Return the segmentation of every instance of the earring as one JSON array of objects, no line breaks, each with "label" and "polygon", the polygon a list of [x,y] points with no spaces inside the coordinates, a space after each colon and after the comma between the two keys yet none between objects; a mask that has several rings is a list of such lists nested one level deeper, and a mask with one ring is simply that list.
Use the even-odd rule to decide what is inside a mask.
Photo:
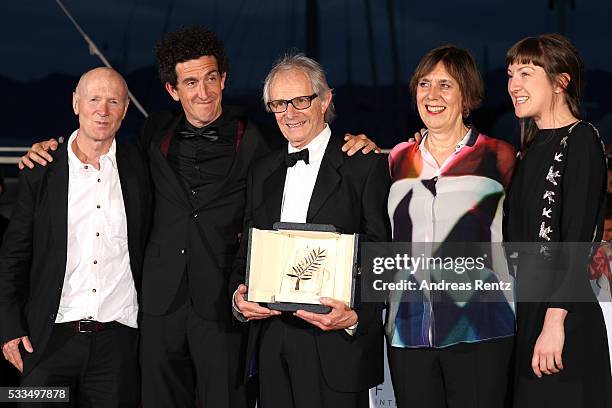
[{"label": "earring", "polygon": [[559,94],[560,92],[560,90],[555,90],[555,94]]}]

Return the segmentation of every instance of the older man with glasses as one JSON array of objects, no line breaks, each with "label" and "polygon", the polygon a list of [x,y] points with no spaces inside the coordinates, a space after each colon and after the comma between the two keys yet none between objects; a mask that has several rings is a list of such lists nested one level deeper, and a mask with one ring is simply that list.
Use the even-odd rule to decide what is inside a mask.
[{"label": "older man with glasses", "polygon": [[[272,69],[265,82],[263,98],[268,110],[274,113],[277,124],[288,142],[287,147],[266,156],[253,166],[247,179],[247,205],[245,215],[245,233],[251,227],[270,230],[276,221],[300,223],[332,224],[346,233],[361,233],[368,241],[388,241],[389,227],[386,211],[389,177],[386,157],[382,155],[359,155],[348,157],[342,153],[340,139],[333,135],[328,125],[333,116],[332,94],[322,69],[317,62],[299,54],[283,57]],[[321,303],[332,308],[328,314],[320,314],[299,310],[294,313],[282,313],[245,300],[245,264],[248,240],[243,240],[234,268],[234,311],[238,320],[251,324],[247,352],[248,368],[259,367],[260,400],[263,408],[368,407],[368,389],[383,381],[383,336],[380,305],[363,303],[352,309],[338,299],[320,298]]]}]

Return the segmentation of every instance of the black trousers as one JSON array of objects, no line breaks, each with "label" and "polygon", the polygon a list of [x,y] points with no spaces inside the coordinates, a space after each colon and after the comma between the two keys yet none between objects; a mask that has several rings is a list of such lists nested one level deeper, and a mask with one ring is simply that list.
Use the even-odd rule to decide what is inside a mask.
[{"label": "black trousers", "polygon": [[193,310],[188,300],[184,305],[166,315],[161,316],[143,315],[141,331],[142,400],[144,408],[167,408],[184,407],[193,408],[197,399],[201,408],[243,408],[254,405],[254,401],[249,402],[243,380],[244,367],[243,363],[246,343],[245,332],[225,324],[203,320]]},{"label": "black trousers", "polygon": [[510,386],[512,380],[511,369],[511,360],[513,349],[514,337],[472,343],[463,343],[443,348],[408,348],[388,347],[390,368],[397,406],[401,408],[503,408],[509,404]]},{"label": "black trousers", "polygon": [[[339,392],[330,388],[326,382],[320,364],[320,360],[315,339],[315,327],[292,316],[281,316],[267,319],[264,323],[260,340],[258,366],[259,364],[260,402],[261,408],[365,408],[369,407],[368,390],[354,393]],[[348,372],[344,375],[352,375]]]},{"label": "black trousers", "polygon": [[[18,370],[10,363],[1,356],[0,357],[0,387],[15,387],[19,385],[20,379],[20,374]],[[15,407],[18,405],[15,403],[9,403],[7,402],[2,405],[3,408],[8,408]]]},{"label": "black trousers", "polygon": [[20,374],[18,370],[2,356],[0,356],[0,387],[17,386],[19,383],[19,378]]},{"label": "black trousers", "polygon": [[[67,406],[76,407],[138,407],[140,399],[139,394],[140,373],[138,363],[138,330],[125,326],[115,327],[95,333],[77,333],[67,326],[55,325],[49,341],[37,365],[21,379],[21,386],[70,386],[70,402]],[[50,406],[61,406],[62,404],[54,403]]]}]

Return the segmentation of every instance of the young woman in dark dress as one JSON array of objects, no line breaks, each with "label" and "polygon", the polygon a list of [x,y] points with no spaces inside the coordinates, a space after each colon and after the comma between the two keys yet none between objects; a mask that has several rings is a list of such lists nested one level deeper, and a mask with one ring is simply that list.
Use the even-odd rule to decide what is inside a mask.
[{"label": "young woman in dark dress", "polygon": [[[606,189],[606,168],[603,148],[596,129],[591,125],[580,120],[579,103],[583,66],[577,51],[567,39],[557,34],[522,39],[507,52],[508,88],[522,131],[522,147],[521,158],[509,192],[505,236],[507,241],[539,243],[543,249],[557,242],[590,242],[601,238],[601,212]],[[589,287],[586,257],[570,256],[566,250],[558,259],[563,259],[555,271],[556,277],[550,281],[549,293],[527,299],[520,292],[517,306],[516,373],[514,406],[518,408],[541,407],[602,408],[612,406],[610,398],[611,375],[604,321],[600,307]],[[519,286],[541,272],[533,268],[522,268],[520,256],[517,277]]]}]

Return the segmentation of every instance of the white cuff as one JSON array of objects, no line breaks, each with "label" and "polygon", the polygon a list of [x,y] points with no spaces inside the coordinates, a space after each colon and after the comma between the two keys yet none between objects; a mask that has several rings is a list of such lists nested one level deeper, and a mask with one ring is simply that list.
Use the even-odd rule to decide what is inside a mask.
[{"label": "white cuff", "polygon": [[345,332],[350,335],[352,336],[356,333],[358,325],[358,322],[353,325],[345,329]]},{"label": "white cuff", "polygon": [[235,298],[238,291],[237,289],[233,294],[232,297],[232,313],[235,318],[240,322],[247,322],[248,320],[240,311],[236,303],[236,302]]}]

